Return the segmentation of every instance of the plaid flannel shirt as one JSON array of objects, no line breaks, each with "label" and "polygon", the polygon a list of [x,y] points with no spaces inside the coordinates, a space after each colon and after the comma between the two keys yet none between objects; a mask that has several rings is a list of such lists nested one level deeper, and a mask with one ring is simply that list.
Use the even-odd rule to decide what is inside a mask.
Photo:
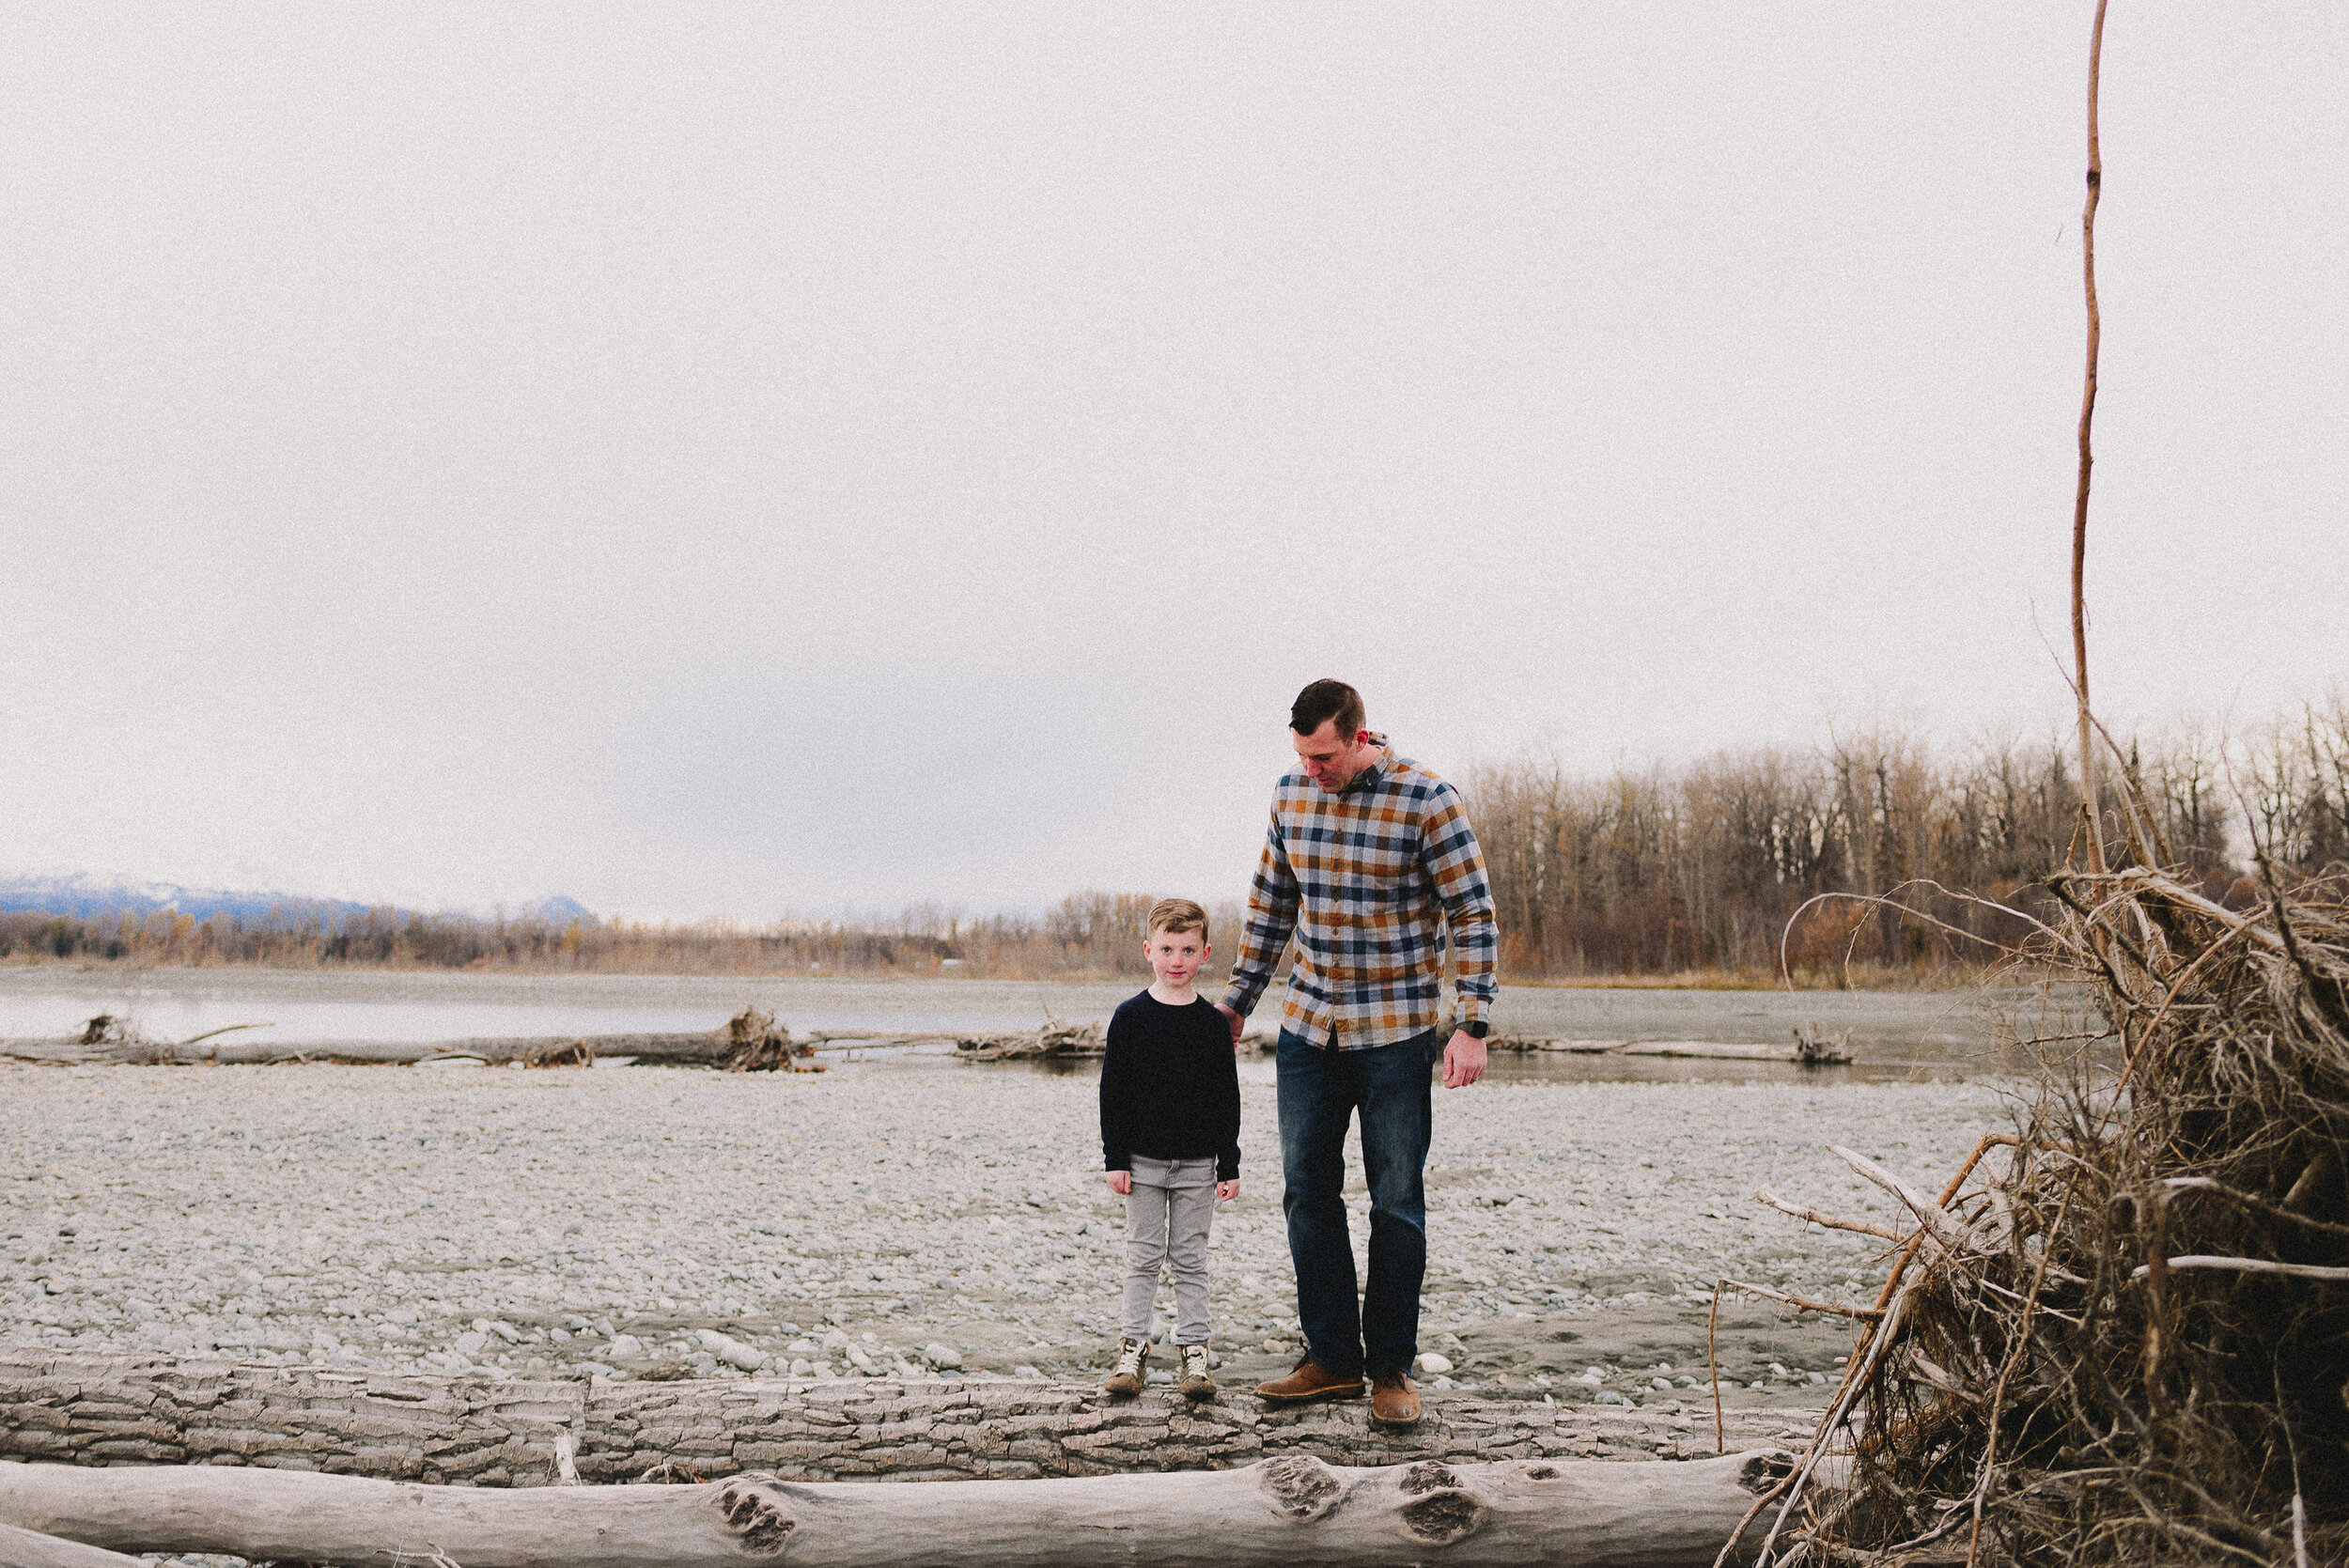
[{"label": "plaid flannel shirt", "polygon": [[1374,737],[1382,748],[1378,760],[1332,796],[1300,771],[1283,776],[1276,788],[1268,838],[1252,888],[1247,926],[1223,1002],[1243,1017],[1254,1010],[1294,932],[1299,949],[1283,1008],[1283,1026],[1315,1045],[1354,1050],[1396,1043],[1438,1027],[1444,924],[1448,919],[1455,953],[1458,1024],[1486,1017],[1497,992],[1498,933],[1483,855],[1455,788]]}]

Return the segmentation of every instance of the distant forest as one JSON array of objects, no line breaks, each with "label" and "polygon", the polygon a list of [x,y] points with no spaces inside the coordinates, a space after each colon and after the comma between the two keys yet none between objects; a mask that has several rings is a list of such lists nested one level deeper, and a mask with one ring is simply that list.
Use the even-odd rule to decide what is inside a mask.
[{"label": "distant forest", "polygon": [[[1970,975],[1994,950],[1936,929],[1937,921],[1996,944],[2020,936],[2024,924],[1980,901],[2037,914],[2046,905],[2040,877],[2064,859],[2083,824],[2075,761],[2060,742],[1937,746],[1916,734],[1879,728],[1834,737],[1823,748],[1730,751],[1692,764],[1582,774],[1536,756],[1470,768],[1458,776],[1491,865],[1507,973],[1521,979],[1754,981],[1777,974],[1781,939],[1796,977],[1808,983],[1931,984]],[[960,975],[1034,979],[1143,977],[1139,939],[1149,893],[1081,893],[1042,914],[970,917],[925,906],[886,921],[739,926],[436,915],[288,905],[263,916],[0,912],[0,961],[742,974]],[[2248,861],[2255,841],[2285,878],[2349,873],[2349,695],[2226,744],[2191,729],[2127,744],[2128,769],[2169,856],[2214,898],[2237,907],[2257,896]],[[1234,949],[1241,908],[1228,902],[1214,910],[1218,972]],[[1789,936],[1788,919],[1817,893],[1883,895],[1893,903],[1838,899],[1812,905]]]}]

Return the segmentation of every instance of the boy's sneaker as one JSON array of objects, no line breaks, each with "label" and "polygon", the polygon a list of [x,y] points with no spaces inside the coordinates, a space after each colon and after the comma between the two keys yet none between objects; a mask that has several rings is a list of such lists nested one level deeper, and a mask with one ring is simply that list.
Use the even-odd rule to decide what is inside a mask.
[{"label": "boy's sneaker", "polygon": [[1178,1390],[1185,1398],[1196,1401],[1213,1398],[1217,1387],[1209,1374],[1209,1351],[1205,1343],[1181,1345]]},{"label": "boy's sneaker", "polygon": [[1137,1396],[1144,1387],[1148,1342],[1121,1337],[1113,1368],[1102,1383],[1102,1392],[1115,1399]]}]

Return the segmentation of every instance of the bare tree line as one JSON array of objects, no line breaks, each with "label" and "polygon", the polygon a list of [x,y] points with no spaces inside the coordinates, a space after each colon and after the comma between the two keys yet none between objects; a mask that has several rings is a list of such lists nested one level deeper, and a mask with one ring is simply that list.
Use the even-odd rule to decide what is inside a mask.
[{"label": "bare tree line", "polygon": [[[668,924],[427,914],[384,908],[352,915],[293,904],[254,920],[223,914],[201,919],[173,910],[76,916],[21,911],[0,912],[0,963],[94,962],[168,967],[367,968],[688,974],[968,975],[1012,979],[1147,978],[1141,951],[1148,894],[1085,893],[1068,896],[1044,914],[967,917],[935,905],[912,906],[894,917],[858,921]],[[1238,904],[1216,908],[1218,974],[1242,915]]]},{"label": "bare tree line", "polygon": [[[1939,746],[1916,732],[1887,725],[1841,733],[1811,751],[1766,747],[1719,753],[1688,765],[1578,773],[1537,754],[1471,769],[1463,780],[1492,870],[1508,972],[1532,977],[1776,972],[1788,920],[1818,894],[1893,895],[1915,911],[1842,899],[1812,905],[1785,941],[1787,962],[1803,978],[1837,980],[1848,955],[1862,978],[1913,978],[1972,970],[1990,950],[1935,925],[2001,943],[2019,935],[2025,923],[1988,905],[2038,916],[2047,908],[2044,883],[2083,826],[2080,784],[2064,738]],[[2137,782],[2175,862],[2216,898],[2244,901],[2252,831],[2279,866],[2305,876],[2349,861],[2349,695],[2340,694],[2223,745],[2214,731],[2189,726],[2129,742],[2107,769]]]}]

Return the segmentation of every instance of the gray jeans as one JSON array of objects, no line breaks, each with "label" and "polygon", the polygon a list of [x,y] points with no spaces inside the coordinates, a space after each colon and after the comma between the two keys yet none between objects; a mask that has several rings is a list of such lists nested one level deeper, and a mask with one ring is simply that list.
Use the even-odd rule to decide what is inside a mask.
[{"label": "gray jeans", "polygon": [[1146,1342],[1151,1337],[1153,1306],[1162,1266],[1173,1270],[1177,1318],[1174,1341],[1178,1344],[1205,1343],[1208,1336],[1207,1244],[1215,1205],[1216,1161],[1213,1157],[1169,1161],[1137,1156],[1132,1158],[1132,1188],[1127,1199],[1128,1226],[1121,1333],[1127,1338]]}]

